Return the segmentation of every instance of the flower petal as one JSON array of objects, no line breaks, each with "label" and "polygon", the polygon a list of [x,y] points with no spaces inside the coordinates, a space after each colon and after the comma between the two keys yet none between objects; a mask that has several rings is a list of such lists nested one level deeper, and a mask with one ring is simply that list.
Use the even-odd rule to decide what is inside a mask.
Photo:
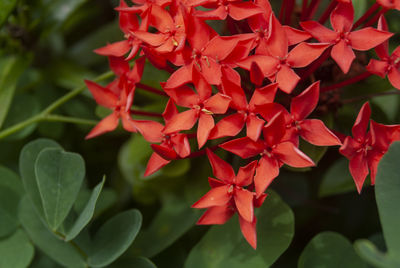
[{"label": "flower petal", "polygon": [[202,113],[200,113],[200,114],[197,131],[197,135],[198,147],[199,149],[204,146],[208,139],[208,137],[211,131],[214,127],[214,120],[212,116],[208,114]]},{"label": "flower petal", "polygon": [[355,122],[352,128],[352,133],[354,138],[356,139],[360,138],[364,138],[366,135],[367,130],[371,114],[371,110],[368,102],[366,102],[362,107],[360,110]]},{"label": "flower petal", "polygon": [[363,153],[357,153],[350,161],[349,166],[350,172],[356,185],[356,186],[358,193],[361,193],[362,187],[367,176],[369,172],[368,169],[367,160],[364,156]]},{"label": "flower petal", "polygon": [[247,165],[243,167],[240,167],[238,173],[236,177],[236,185],[241,186],[241,187],[250,185],[253,181],[254,173],[257,166],[257,160],[253,161]]},{"label": "flower petal", "polygon": [[161,123],[153,121],[147,120],[135,120],[135,125],[138,130],[143,136],[146,141],[153,143],[158,143],[162,141],[163,136],[162,131],[164,127]]},{"label": "flower petal", "polygon": [[206,211],[200,218],[196,224],[201,225],[212,225],[217,224],[219,225],[224,224],[233,216],[234,212],[234,211],[231,207],[224,205],[226,206],[211,207],[206,210]]},{"label": "flower petal", "polygon": [[214,153],[210,150],[206,148],[207,155],[210,163],[212,167],[213,173],[215,177],[223,181],[228,184],[232,184],[234,182],[235,174],[233,169],[232,166],[220,158]]},{"label": "flower petal", "polygon": [[204,108],[209,111],[210,111],[215,114],[225,114],[229,107],[230,101],[231,103],[231,99],[229,96],[219,93],[217,93],[205,101],[204,102]]},{"label": "flower petal", "polygon": [[298,45],[292,49],[289,53],[287,58],[287,62],[291,67],[300,68],[305,67],[312,63],[314,61],[321,56],[321,54],[331,45],[328,43],[319,43],[315,44],[311,43],[305,43],[303,42]]},{"label": "flower petal", "polygon": [[351,29],[353,24],[354,16],[354,9],[352,3],[346,3],[340,2],[332,12],[330,17],[331,23],[332,26],[335,31],[340,32],[344,31],[345,32],[349,32]]},{"label": "flower petal", "polygon": [[300,168],[315,166],[314,162],[306,155],[301,151],[291,142],[283,142],[279,144],[278,144],[274,150],[273,149],[274,154],[278,155],[279,156],[279,160],[288,165],[293,167]]},{"label": "flower petal", "polygon": [[246,2],[233,2],[229,4],[229,15],[235,20],[242,20],[258,14],[262,13],[263,11],[259,6],[250,1]]},{"label": "flower petal", "polygon": [[309,119],[303,120],[300,124],[300,136],[307,141],[312,144],[318,146],[333,146],[342,144],[340,140],[327,128],[321,120],[315,119]]},{"label": "flower petal", "polygon": [[209,139],[216,139],[229,136],[236,136],[242,129],[245,123],[244,119],[244,115],[239,113],[236,113],[225,117],[218,122],[212,130],[209,136]]},{"label": "flower petal", "polygon": [[85,83],[89,90],[92,94],[97,103],[98,104],[107,108],[112,109],[116,106],[118,101],[118,97],[110,90],[107,88],[101,86],[96,83],[93,82],[85,79]]},{"label": "flower petal", "polygon": [[286,65],[282,65],[280,70],[279,70],[277,74],[276,81],[279,85],[279,88],[283,91],[289,94],[293,91],[297,84],[300,80],[300,78],[291,68]]},{"label": "flower petal", "polygon": [[173,117],[171,119],[167,125],[165,126],[164,133],[172,133],[177,132],[183,130],[188,130],[192,128],[195,124],[199,116],[198,111],[194,109],[191,109],[178,114],[177,114]]},{"label": "flower petal", "polygon": [[255,189],[256,191],[256,196],[258,197],[263,194],[268,187],[271,183],[279,174],[279,165],[278,161],[274,158],[273,157],[263,156],[259,161],[256,171],[256,174],[254,178]]},{"label": "flower petal", "polygon": [[90,132],[85,138],[85,139],[89,139],[111,131],[115,129],[118,125],[119,119],[118,113],[114,112],[113,113],[101,120]]},{"label": "flower petal", "polygon": [[123,40],[123,41],[116,42],[94,50],[95,53],[100,55],[107,56],[121,57],[125,55],[131,48],[131,47],[128,41],[127,40]]},{"label": "flower petal", "polygon": [[250,222],[246,221],[246,220],[239,216],[239,220],[241,231],[247,242],[255,249],[257,248],[257,244],[256,225],[256,218],[255,216],[252,222]]},{"label": "flower petal", "polygon": [[388,78],[391,84],[396,88],[400,90],[400,70],[396,68],[392,68],[389,72],[388,74]]},{"label": "flower petal", "polygon": [[219,187],[213,188],[202,197],[195,203],[192,206],[192,208],[207,208],[217,206],[222,206],[226,204],[230,201],[231,197],[232,196],[228,193],[228,189],[231,187],[229,185],[225,185]]},{"label": "flower petal", "polygon": [[233,153],[241,157],[242,158],[249,158],[257,155],[263,152],[265,146],[264,146],[263,142],[255,142],[249,138],[247,137],[243,137],[245,138],[234,139],[236,140],[229,141],[218,146],[225,150]]},{"label": "flower petal", "polygon": [[170,161],[165,159],[154,152],[151,156],[147,164],[144,176],[145,177],[149,176],[153,174],[169,163]]},{"label": "flower petal", "polygon": [[317,81],[310,86],[299,95],[292,99],[291,104],[290,111],[293,116],[294,116],[295,120],[302,120],[308,117],[309,114],[314,110],[317,105],[319,100],[319,95],[320,83],[321,82]]},{"label": "flower petal", "polygon": [[322,42],[333,43],[336,39],[338,35],[338,33],[327,28],[315,21],[305,21],[307,22],[302,22],[300,23],[301,27],[309,33],[315,38],[319,41]]},{"label": "flower petal", "polygon": [[344,40],[340,40],[337,44],[333,46],[331,52],[331,56],[345,74],[348,72],[354,59],[355,59],[355,55],[351,47]]},{"label": "flower petal", "polygon": [[263,127],[265,123],[265,121],[261,119],[257,116],[253,114],[249,114],[251,115],[248,115],[246,124],[247,128],[246,130],[247,134],[247,138],[248,137],[254,141],[257,141],[261,133]]},{"label": "flower petal", "polygon": [[356,50],[365,51],[369,50],[381,44],[390,38],[393,34],[388,32],[380,31],[371,27],[367,27],[360,30],[349,33],[348,37],[351,42],[351,46]]},{"label": "flower petal", "polygon": [[233,191],[235,191],[234,196],[235,203],[237,208],[240,215],[244,219],[249,222],[252,222],[254,218],[254,212],[253,201],[254,197],[253,193],[247,190],[241,188],[237,188]]}]

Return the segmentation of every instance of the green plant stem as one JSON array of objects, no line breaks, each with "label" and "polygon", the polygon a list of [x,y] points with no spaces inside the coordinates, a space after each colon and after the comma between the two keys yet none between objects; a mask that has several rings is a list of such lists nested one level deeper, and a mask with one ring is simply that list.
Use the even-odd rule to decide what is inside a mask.
[{"label": "green plant stem", "polygon": [[43,117],[41,121],[60,122],[77,124],[88,125],[95,125],[99,122],[98,121],[86,119],[77,118],[75,117],[71,117],[59,115],[48,115],[44,117]]},{"label": "green plant stem", "polygon": [[[32,124],[37,123],[41,121],[57,121],[73,123],[82,124],[88,124],[93,125],[93,121],[89,120],[82,119],[62,116],[58,115],[50,115],[54,110],[83,92],[86,88],[86,86],[81,86],[71,91],[55,101],[40,113],[29,118],[0,132],[0,139],[4,138],[17,132]],[[103,74],[95,78],[93,81],[98,82],[111,78],[114,74],[110,71]]]}]

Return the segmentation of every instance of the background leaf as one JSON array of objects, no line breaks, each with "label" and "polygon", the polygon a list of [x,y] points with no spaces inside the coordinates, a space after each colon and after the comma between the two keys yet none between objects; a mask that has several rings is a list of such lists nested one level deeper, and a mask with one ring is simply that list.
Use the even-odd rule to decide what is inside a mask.
[{"label": "background leaf", "polygon": [[331,268],[341,267],[346,268],[365,268],[367,267],[358,256],[349,240],[345,237],[338,233],[330,232],[322,232],[315,236],[308,244],[305,248],[300,257],[298,265],[298,268],[318,267]]},{"label": "background leaf", "polygon": [[52,230],[56,230],[67,216],[77,197],[85,175],[85,166],[83,158],[79,154],[67,152],[58,149],[48,148],[39,153],[35,166],[35,172],[39,190],[42,200],[43,209],[48,223]]},{"label": "background leaf", "polygon": [[103,267],[115,261],[132,243],[140,229],[142,221],[142,216],[138,210],[133,209],[133,210],[124,211],[115,216],[105,223],[98,231],[94,237],[93,242],[93,249],[88,259],[88,265],[95,267]]},{"label": "background leaf", "polygon": [[11,236],[7,238],[0,241],[0,256],[2,256],[0,259],[0,268],[23,268],[27,267],[32,260],[34,255],[34,248],[30,241],[28,237],[23,230],[18,230]]},{"label": "background leaf", "polygon": [[280,198],[276,193],[270,192],[263,206],[257,210],[258,222],[257,227],[258,243],[257,250],[252,249],[250,245],[247,244],[240,231],[237,217],[235,217],[223,226],[216,226],[212,227],[196,246],[191,251],[185,263],[185,268],[214,268],[227,267],[231,268],[254,267],[267,267],[273,264],[277,259],[288,247],[294,235],[294,216],[291,210]]},{"label": "background leaf", "polygon": [[19,224],[17,214],[17,209],[20,197],[17,193],[8,187],[4,186],[0,186],[0,238],[8,235],[12,233],[17,229]]}]

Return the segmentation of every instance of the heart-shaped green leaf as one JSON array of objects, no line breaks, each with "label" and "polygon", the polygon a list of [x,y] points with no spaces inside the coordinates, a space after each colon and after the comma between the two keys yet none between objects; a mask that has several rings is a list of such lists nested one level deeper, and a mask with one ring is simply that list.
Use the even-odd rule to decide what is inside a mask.
[{"label": "heart-shaped green leaf", "polygon": [[213,226],[202,239],[191,251],[185,263],[185,268],[214,268],[227,267],[232,268],[255,267],[268,267],[274,263],[277,259],[288,247],[294,235],[294,216],[291,210],[281,199],[276,193],[271,192],[263,205],[257,212],[257,227],[258,245],[256,250],[250,247],[242,236],[236,216],[223,226]]},{"label": "heart-shaped green leaf", "polygon": [[94,237],[92,248],[92,252],[89,256],[88,260],[88,264],[93,267],[102,267],[108,265],[117,259],[119,256],[125,252],[134,240],[141,226],[142,220],[141,214],[137,209],[133,209],[118,214],[106,222],[98,231]]},{"label": "heart-shaped green leaf", "polygon": [[39,190],[41,196],[43,208],[47,222],[52,230],[56,230],[67,216],[73,205],[77,197],[85,175],[85,166],[83,158],[79,154],[61,151],[63,150],[49,148],[40,152],[35,165],[35,173]]}]

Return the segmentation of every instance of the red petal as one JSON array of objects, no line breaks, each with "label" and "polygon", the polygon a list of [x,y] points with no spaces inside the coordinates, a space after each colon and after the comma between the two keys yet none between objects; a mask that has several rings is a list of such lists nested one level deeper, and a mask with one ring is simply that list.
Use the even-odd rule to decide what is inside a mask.
[{"label": "red petal", "polygon": [[360,110],[353,127],[352,128],[352,132],[354,139],[363,138],[367,135],[366,134],[371,114],[371,110],[368,102],[366,102],[362,107]]},{"label": "red petal", "polygon": [[276,73],[277,71],[276,67],[279,63],[279,60],[270,56],[258,55],[252,55],[254,56],[250,56],[245,59],[241,61],[237,62],[237,65],[242,68],[247,70],[251,70],[251,66],[254,61],[257,64],[264,75],[266,77],[270,76]]},{"label": "red petal", "polygon": [[115,112],[113,112],[113,113],[101,120],[90,132],[85,138],[85,139],[89,139],[100,135],[113,130],[118,126],[119,118],[118,114]]},{"label": "red petal", "polygon": [[137,129],[135,121],[132,118],[130,114],[130,112],[121,111],[120,117],[122,122],[122,125],[124,129],[130,132],[137,132]]},{"label": "red petal", "polygon": [[209,177],[208,180],[209,184],[211,188],[215,188],[217,187],[224,186],[226,183],[220,180],[219,180]]},{"label": "red petal", "polygon": [[301,27],[307,31],[309,33],[315,38],[321,42],[328,43],[334,43],[339,34],[325,27],[319,23],[314,21],[305,21],[307,22],[302,22],[300,23]]},{"label": "red petal", "polygon": [[206,150],[209,161],[212,167],[214,176],[228,184],[232,184],[234,180],[235,176],[234,170],[233,170],[232,166],[220,158],[210,150],[208,149]]},{"label": "red petal", "polygon": [[174,22],[171,16],[166,10],[161,7],[157,5],[152,5],[150,19],[150,24],[160,31],[161,32],[166,32],[172,30],[175,26]]},{"label": "red petal", "polygon": [[107,108],[114,109],[112,108],[116,107],[118,101],[118,97],[111,91],[107,88],[105,88],[91,81],[87,80],[85,80],[86,85],[91,93],[98,104]]},{"label": "red petal", "polygon": [[373,59],[372,58],[366,68],[369,72],[379,76],[383,78],[385,77],[387,73],[387,69],[389,66],[388,62],[386,61],[382,61]]},{"label": "red petal", "polygon": [[367,176],[369,172],[368,170],[367,159],[364,158],[363,153],[357,153],[350,161],[349,166],[350,172],[356,185],[358,192],[361,193],[362,187]]},{"label": "red petal", "polygon": [[206,57],[202,57],[200,60],[200,67],[199,69],[197,65],[193,67],[200,72],[208,83],[209,84],[216,85],[220,85],[221,83],[221,79],[222,75],[221,66],[219,63],[217,63],[215,59],[207,56]]},{"label": "red petal", "polygon": [[270,184],[279,174],[279,164],[277,160],[275,158],[271,157],[263,156],[259,161],[259,163],[256,170],[256,174],[254,178],[255,189],[256,191],[256,196],[258,197],[263,194]]},{"label": "red petal", "polygon": [[144,57],[140,57],[135,60],[135,64],[132,69],[128,74],[128,78],[133,82],[135,83],[139,83],[143,74],[144,68],[146,62],[146,58]]},{"label": "red petal", "polygon": [[205,11],[201,10],[197,10],[193,13],[196,17],[208,20],[225,20],[228,15],[228,13],[225,8],[224,6],[221,6],[214,10],[209,10]]},{"label": "red petal", "polygon": [[165,41],[166,40],[166,36],[164,34],[160,33],[151,33],[144,31],[135,31],[134,33],[135,37],[148,44],[155,47],[162,45]]},{"label": "red petal", "polygon": [[345,138],[345,139],[342,146],[339,148],[339,152],[347,158],[350,159],[354,156],[359,149],[360,147],[360,143],[356,141],[356,140],[349,136]]},{"label": "red petal", "polygon": [[195,124],[198,118],[198,111],[193,109],[192,109],[185,111],[174,116],[165,127],[164,132],[165,133],[172,133],[177,132],[183,130],[188,130],[192,128]]},{"label": "red petal", "polygon": [[283,26],[284,29],[287,37],[288,39],[288,46],[291,46],[302,42],[311,38],[312,36],[307,32],[296,29],[289,26]]},{"label": "red petal", "polygon": [[261,206],[264,202],[267,196],[268,195],[264,193],[263,192],[260,196],[254,199],[254,207],[258,208],[261,207]]},{"label": "red petal", "polygon": [[176,134],[171,137],[171,139],[173,146],[174,149],[181,158],[183,158],[187,157],[190,153],[191,151],[189,142],[188,138],[186,134]]},{"label": "red petal", "polygon": [[293,143],[289,142],[285,142],[278,144],[274,150],[273,149],[274,154],[279,155],[279,160],[288,165],[293,167],[300,168],[315,166],[314,162],[306,155],[297,148]]},{"label": "red petal", "polygon": [[318,81],[317,81],[310,86],[299,95],[292,99],[290,110],[292,115],[293,115],[296,120],[302,120],[308,117],[309,114],[314,110],[318,103],[319,97],[320,82]]},{"label": "red petal", "polygon": [[204,108],[209,111],[210,111],[215,114],[225,114],[228,108],[231,101],[231,99],[229,96],[221,94],[222,93],[217,93],[205,101],[204,102]]},{"label": "red petal", "polygon": [[257,160],[253,161],[247,165],[243,167],[240,167],[238,173],[236,177],[236,185],[241,186],[241,187],[250,185],[253,181],[254,173],[257,166]]},{"label": "red petal", "polygon": [[300,80],[300,78],[291,68],[286,65],[282,65],[280,70],[279,70],[277,74],[276,81],[278,84],[280,89],[289,94],[293,91],[297,84]]},{"label": "red petal", "polygon": [[151,149],[152,147],[153,151],[160,155],[161,157],[167,160],[173,160],[177,159],[177,155],[175,151],[168,145],[164,144],[159,145],[157,144],[151,144]]},{"label": "red petal", "polygon": [[241,188],[236,188],[235,191],[234,198],[236,206],[241,217],[243,217],[246,221],[251,222],[253,221],[254,217],[253,199],[254,197],[253,193]]},{"label": "red petal", "polygon": [[308,66],[311,63],[315,60],[320,57],[320,55],[331,45],[326,43],[324,44],[317,44],[301,43],[298,45],[290,51],[288,55],[287,62],[291,67],[300,68]]},{"label": "red petal", "polygon": [[381,44],[387,40],[393,35],[392,33],[380,31],[370,27],[366,28],[364,28],[360,30],[349,33],[348,37],[351,42],[351,46],[356,50],[365,51],[369,50]]},{"label": "red petal", "polygon": [[340,42],[333,46],[331,53],[331,56],[339,66],[343,72],[344,73],[346,74],[348,72],[355,57],[354,53],[351,47],[343,40],[340,41]]},{"label": "red petal", "polygon": [[114,73],[118,76],[121,76],[129,71],[130,67],[129,66],[129,62],[124,59],[121,57],[108,56],[110,67]]},{"label": "red petal", "polygon": [[138,130],[148,142],[154,143],[158,143],[162,141],[163,137],[162,131],[164,127],[163,125],[158,122],[146,120],[135,120],[135,124]]},{"label": "red petal", "polygon": [[165,85],[165,88],[177,88],[183,85],[192,81],[192,65],[185,65],[187,66],[183,66],[177,70],[173,73],[171,75],[167,81]]},{"label": "red petal", "polygon": [[144,177],[150,176],[163,167],[169,163],[170,161],[163,158],[156,153],[154,152],[151,156],[147,164],[146,171],[145,169]]},{"label": "red petal", "polygon": [[396,68],[393,67],[389,72],[388,74],[388,78],[391,84],[396,88],[400,90],[400,70]]},{"label": "red petal", "polygon": [[[239,39],[237,38],[216,36],[208,42],[202,53],[203,55],[211,57],[220,61],[224,60],[235,48],[237,46]],[[225,49],[220,49],[223,47]]]},{"label": "red petal", "polygon": [[277,19],[276,19],[274,15],[271,15],[270,22],[270,26],[268,40],[268,44],[267,48],[270,54],[275,57],[279,58],[283,58],[287,56],[288,50],[288,42],[285,30],[284,29]]},{"label": "red petal", "polygon": [[273,117],[263,129],[263,135],[266,142],[269,146],[272,146],[277,144],[280,143],[286,132],[286,121],[284,115],[285,114],[281,112]]},{"label": "red petal", "polygon": [[[212,93],[212,89],[210,85],[198,71],[197,71],[194,67],[192,76],[193,78],[193,83],[197,92],[199,96],[199,102],[203,102],[204,101],[210,97]],[[178,94],[180,94],[179,92],[178,90]]]},{"label": "red petal", "polygon": [[285,116],[285,118],[290,119],[291,116],[283,106],[277,103],[267,103],[267,104],[256,106],[254,112],[258,113],[267,121],[269,121],[275,116],[279,113],[283,113]]},{"label": "red petal", "polygon": [[250,2],[233,2],[229,4],[229,15],[235,20],[242,20],[255,15],[258,14],[262,13],[263,11],[260,7],[249,1]]},{"label": "red petal", "polygon": [[251,99],[249,103],[249,110],[253,111],[257,105],[262,105],[267,103],[271,103],[274,101],[276,93],[278,88],[278,84],[277,83],[273,83],[268,85],[261,88],[257,88],[254,92]]},{"label": "red petal", "polygon": [[179,113],[172,99],[169,99],[167,103],[166,107],[162,115],[164,119],[165,123],[168,123],[172,117]]},{"label": "red petal", "polygon": [[205,208],[217,206],[221,206],[226,204],[230,201],[231,197],[232,196],[228,193],[229,185],[226,185],[214,188],[213,188],[195,203],[192,206],[192,208]]},{"label": "red petal", "polygon": [[246,110],[247,106],[247,101],[246,96],[243,90],[240,85],[238,85],[226,79],[222,79],[222,85],[224,93],[225,94],[232,98],[231,104],[230,102],[232,108],[238,110]]},{"label": "red petal", "polygon": [[220,147],[227,151],[231,152],[243,158],[247,158],[255,156],[263,152],[264,148],[264,144],[261,142],[255,142],[247,137],[243,137],[245,138],[234,139],[236,140],[229,141],[220,145]]},{"label": "red petal", "polygon": [[212,207],[206,210],[206,211],[200,218],[197,223],[199,225],[209,225],[220,224],[224,224],[233,216],[234,212],[234,211],[231,207],[227,206],[220,206],[218,207]]},{"label": "red petal", "polygon": [[255,249],[257,248],[257,244],[256,225],[256,219],[254,216],[253,222],[249,222],[245,220],[241,217],[239,215],[239,220],[241,231],[247,242]]},{"label": "red petal", "polygon": [[301,129],[300,133],[301,137],[310,143],[319,146],[329,146],[340,145],[342,144],[340,140],[327,128],[321,120],[315,119],[309,119],[307,120],[303,120],[300,125]]},{"label": "red petal", "polygon": [[165,88],[164,91],[172,98],[174,102],[180,106],[185,107],[191,108],[195,105],[199,104],[200,100],[199,96],[194,92],[194,90],[187,86],[180,86],[182,87],[174,88]]},{"label": "red petal", "polygon": [[110,56],[121,57],[125,55],[130,49],[131,47],[128,41],[126,40],[122,40],[124,41],[121,41],[106,45],[107,46],[99,48],[95,50],[94,51],[94,52],[100,55],[106,56]]},{"label": "red petal", "polygon": [[263,73],[259,66],[254,62],[251,63],[250,72],[250,78],[251,82],[258,86],[262,85],[264,78],[265,78]]},{"label": "red petal", "polygon": [[261,133],[263,127],[265,123],[265,121],[261,119],[257,116],[253,114],[249,114],[251,115],[248,115],[246,124],[247,128],[247,137],[255,141],[257,141]]},{"label": "red petal", "polygon": [[353,24],[354,16],[354,10],[353,6],[350,1],[350,4],[344,3],[339,3],[336,8],[335,8],[331,14],[330,18],[333,29],[339,32],[343,31],[348,33],[351,29]]},{"label": "red petal", "polygon": [[225,117],[218,122],[215,126],[211,132],[209,136],[209,139],[216,139],[229,136],[236,136],[242,129],[245,123],[243,114],[236,113]]},{"label": "red petal", "polygon": [[205,143],[207,142],[208,138],[209,135],[214,126],[214,120],[212,116],[208,114],[202,113],[200,113],[199,121],[198,124],[197,135],[198,147],[199,149],[204,146]]}]

